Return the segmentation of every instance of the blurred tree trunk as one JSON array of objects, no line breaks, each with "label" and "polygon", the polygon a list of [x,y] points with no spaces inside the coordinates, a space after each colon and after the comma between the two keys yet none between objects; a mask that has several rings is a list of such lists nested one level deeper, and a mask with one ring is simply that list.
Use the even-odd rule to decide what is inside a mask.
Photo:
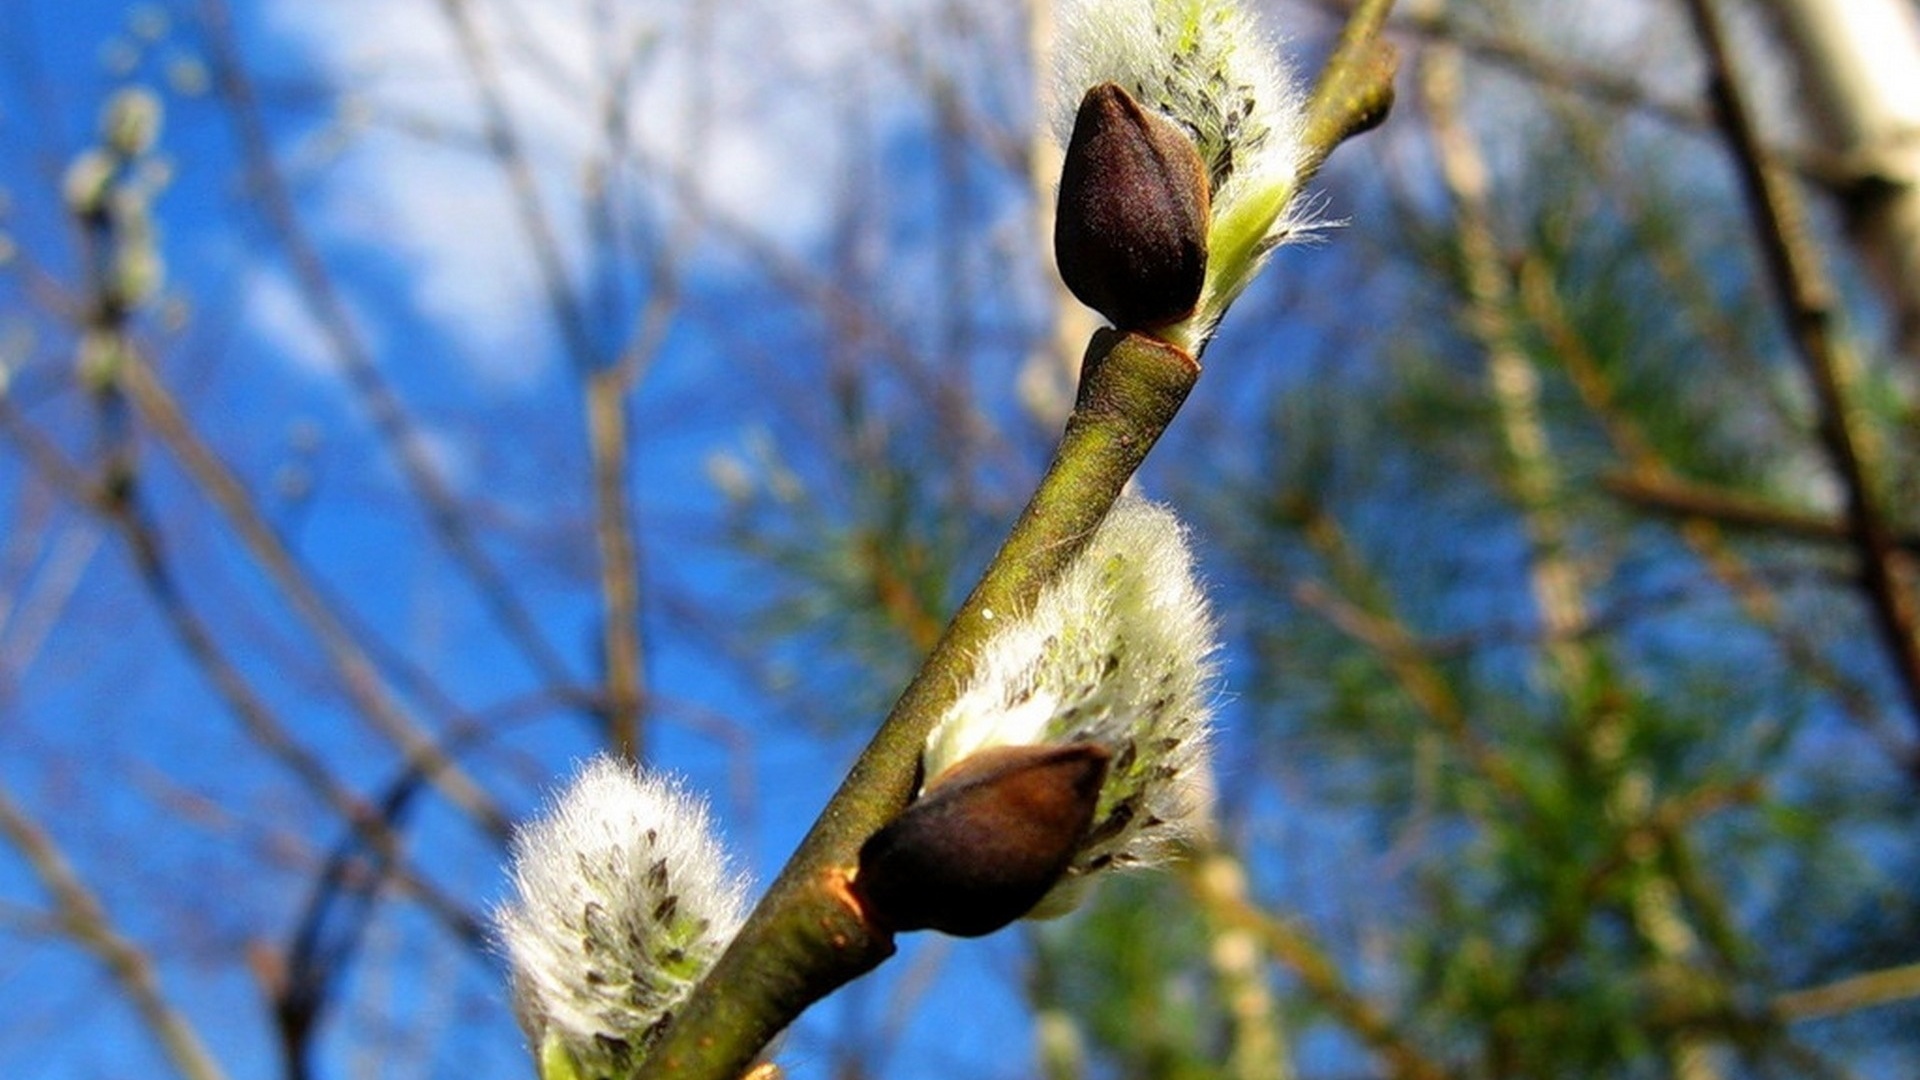
[{"label": "blurred tree trunk", "polygon": [[1920,10],[1906,0],[1767,0],[1763,6],[1774,18],[1780,44],[1797,75],[1815,148],[1832,163],[1834,186],[1844,210],[1850,239],[1872,270],[1894,321],[1897,347],[1911,359],[1920,360]]}]

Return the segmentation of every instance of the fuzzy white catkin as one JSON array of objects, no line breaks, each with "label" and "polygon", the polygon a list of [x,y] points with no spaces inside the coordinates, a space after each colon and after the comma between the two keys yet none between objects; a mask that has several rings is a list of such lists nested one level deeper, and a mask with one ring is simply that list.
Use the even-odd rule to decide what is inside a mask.
[{"label": "fuzzy white catkin", "polygon": [[1213,203],[1231,203],[1240,189],[1291,181],[1302,153],[1303,101],[1293,76],[1254,19],[1233,0],[1070,0],[1061,11],[1054,79],[1053,126],[1063,145],[1069,137],[1080,97],[1090,86],[1111,81],[1183,126],[1194,139],[1214,184]]},{"label": "fuzzy white catkin", "polygon": [[929,780],[974,752],[994,746],[1091,741],[1113,754],[1087,842],[1076,855],[1059,896],[1043,902],[1037,914],[1055,914],[1069,906],[1079,878],[1109,867],[1162,862],[1205,823],[1209,785],[1207,762],[1217,646],[1214,624],[1195,575],[1184,528],[1170,510],[1135,496],[1118,500],[1081,554],[1042,593],[1031,611],[1008,619],[983,648],[970,683],[932,729],[922,761]]},{"label": "fuzzy white catkin", "polygon": [[556,1043],[571,1056],[577,1076],[622,1075],[641,1058],[659,1022],[683,1001],[735,934],[745,915],[745,883],[730,867],[712,832],[705,805],[672,780],[601,756],[592,759],[542,816],[521,827],[514,836],[512,873],[516,896],[495,915],[512,971],[516,1013],[537,1054],[546,1056]]}]

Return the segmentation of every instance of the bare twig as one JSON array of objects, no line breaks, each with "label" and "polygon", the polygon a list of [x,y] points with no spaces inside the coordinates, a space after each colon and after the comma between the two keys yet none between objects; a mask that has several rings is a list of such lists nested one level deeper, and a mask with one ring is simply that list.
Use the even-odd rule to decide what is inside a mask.
[{"label": "bare twig", "polygon": [[1920,998],[1920,962],[1853,976],[1819,986],[1778,994],[1773,1001],[1773,1009],[1784,1021],[1793,1022],[1817,1019]]},{"label": "bare twig", "polygon": [[1838,316],[1834,292],[1811,242],[1801,202],[1793,187],[1769,164],[1735,72],[1725,33],[1711,0],[1688,0],[1687,6],[1709,70],[1710,88],[1754,220],[1756,236],[1789,334],[1802,361],[1817,404],[1820,435],[1829,463],[1845,491],[1847,524],[1859,561],[1862,594],[1873,616],[1873,626],[1897,678],[1913,722],[1920,727],[1920,646],[1909,571],[1896,547],[1858,430],[1846,383],[1854,361],[1833,327]]},{"label": "bare twig", "polygon": [[19,852],[53,898],[60,929],[105,964],[117,984],[161,1044],[176,1069],[189,1080],[224,1080],[225,1074],[190,1021],[164,995],[150,957],[115,927],[105,910],[49,836],[11,797],[4,788],[0,788],[0,832]]},{"label": "bare twig", "polygon": [[449,799],[468,813],[496,840],[507,837],[510,821],[489,793],[446,755],[434,738],[396,701],[365,651],[263,517],[245,489],[192,428],[170,393],[145,364],[130,352],[121,368],[119,384],[139,413],[227,519],[247,547],[316,635],[341,677],[343,687],[370,721],[404,751],[409,762],[422,765]]},{"label": "bare twig", "polygon": [[[483,131],[488,150],[507,180],[523,234],[531,247],[543,284],[548,307],[573,364],[583,379],[602,600],[602,662],[608,689],[606,721],[611,742],[623,756],[634,760],[640,752],[642,715],[645,703],[637,540],[630,497],[632,467],[627,402],[642,363],[608,362],[597,348],[527,154],[509,111],[499,69],[466,0],[440,0],[439,7],[452,29],[480,101]],[[643,320],[649,328],[672,307],[650,304]]]},{"label": "bare twig", "polygon": [[[314,1035],[353,956],[358,952],[377,909],[378,896],[386,883],[404,876],[397,849],[391,845],[369,844],[357,833],[349,833],[331,851],[309,894],[304,913],[296,925],[277,986],[273,987],[274,1011],[281,1038],[287,1080],[302,1080],[313,1075],[311,1060]],[[422,771],[408,767],[379,800],[377,816],[390,832],[398,829],[426,785]],[[454,927],[472,955],[486,956],[490,937],[479,920],[469,917]]]},{"label": "bare twig", "polygon": [[607,692],[605,719],[611,744],[624,759],[638,760],[641,753],[641,717],[644,705],[637,545],[632,524],[630,442],[626,366],[614,365],[587,372],[585,396],[595,515],[595,534],[600,556],[601,591],[603,599],[602,656]]},{"label": "bare twig", "polygon": [[352,389],[425,512],[427,525],[474,588],[487,612],[545,681],[559,686],[572,681],[565,662],[552,647],[504,575],[476,539],[463,508],[434,461],[423,436],[375,362],[325,264],[303,226],[287,183],[276,163],[253,83],[241,60],[227,0],[202,0],[200,12],[207,29],[212,72],[232,112],[251,187],[267,224],[285,251],[294,280]]},{"label": "bare twig", "polygon": [[[137,510],[136,491],[119,497],[99,487],[21,420],[11,407],[0,400],[0,427],[42,475],[67,498],[96,512],[123,534],[139,577],[182,646],[253,740],[350,826],[371,849],[395,859],[402,848],[399,836],[371,806],[343,786],[325,762],[301,745],[226,654],[206,624],[186,600],[165,555],[162,537]],[[477,920],[456,901],[402,865],[395,870],[396,881],[458,939],[468,939]]]},{"label": "bare twig", "polygon": [[[1826,544],[1851,544],[1854,536],[1847,522],[1816,513],[1783,506],[1767,500],[1665,474],[1653,475],[1625,472],[1602,477],[1602,484],[1609,493],[1632,505],[1671,516],[1705,519],[1724,526]],[[1895,533],[1890,536],[1894,548],[1909,555],[1920,554],[1920,534]]]},{"label": "bare twig", "polygon": [[1191,891],[1209,914],[1226,925],[1253,933],[1278,962],[1294,975],[1311,995],[1383,1060],[1388,1076],[1401,1080],[1445,1080],[1450,1072],[1405,1038],[1390,1018],[1347,985],[1336,964],[1304,930],[1289,921],[1271,917],[1230,887],[1232,878],[1219,872],[1219,865],[1205,858],[1192,863],[1184,875]]}]

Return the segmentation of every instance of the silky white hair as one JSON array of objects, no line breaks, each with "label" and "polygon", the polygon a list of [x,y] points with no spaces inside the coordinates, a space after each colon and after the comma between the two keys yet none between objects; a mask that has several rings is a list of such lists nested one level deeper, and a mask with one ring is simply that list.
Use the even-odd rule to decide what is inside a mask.
[{"label": "silky white hair", "polygon": [[[922,760],[928,781],[976,751],[995,746],[1090,742],[1102,745],[1113,755],[1087,840],[1074,859],[1065,883],[1109,867],[1163,862],[1206,823],[1210,785],[1207,763],[1217,644],[1214,623],[1196,577],[1184,527],[1167,507],[1124,495],[1069,566],[1044,589],[1029,613],[1011,613],[982,649],[970,681],[932,729]],[[1071,906],[1071,888],[1043,902],[1036,915],[1056,914]]]},{"label": "silky white hair", "polygon": [[668,776],[642,771],[603,755],[589,760],[544,814],[515,831],[511,872],[516,896],[496,912],[496,923],[511,967],[516,1013],[536,1053],[544,1059],[556,1046],[570,1054],[579,1076],[622,1075],[641,1059],[660,1022],[685,999],[723,950],[744,920],[746,888],[713,835],[705,805]]}]

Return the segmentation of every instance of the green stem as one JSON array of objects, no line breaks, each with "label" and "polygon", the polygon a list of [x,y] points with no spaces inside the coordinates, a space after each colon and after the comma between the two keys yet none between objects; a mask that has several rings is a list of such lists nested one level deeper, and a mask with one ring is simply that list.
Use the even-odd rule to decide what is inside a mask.
[{"label": "green stem", "polygon": [[863,842],[904,808],[918,783],[920,754],[930,728],[969,678],[975,659],[996,623],[1030,607],[1042,589],[1079,551],[1183,403],[1200,370],[1187,353],[1152,338],[1102,329],[1090,341],[1076,405],[1048,471],[999,552],[801,845],[733,942],[648,1054],[645,1075],[705,1080],[737,1080],[761,1049],[811,1003],[876,966],[894,951],[891,936],[867,923],[843,887]]},{"label": "green stem", "polygon": [[1308,157],[1298,184],[1304,184],[1339,144],[1383,122],[1393,103],[1398,56],[1395,46],[1379,37],[1394,0],[1361,0],[1353,9],[1336,49],[1323,69],[1309,101],[1305,141]]}]

